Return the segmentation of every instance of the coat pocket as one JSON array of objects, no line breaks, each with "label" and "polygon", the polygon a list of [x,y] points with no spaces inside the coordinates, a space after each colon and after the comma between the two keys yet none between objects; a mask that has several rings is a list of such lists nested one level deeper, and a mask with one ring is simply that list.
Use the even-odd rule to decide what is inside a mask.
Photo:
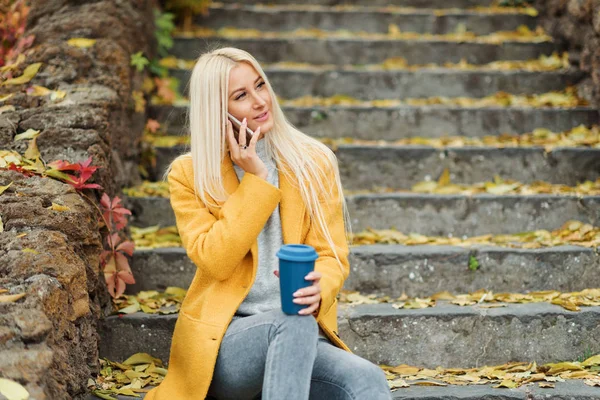
[{"label": "coat pocket", "polygon": [[195,319],[184,312],[180,312],[175,328],[172,340],[168,371],[164,380],[157,389],[156,400],[189,399],[204,398],[210,385],[224,328]]}]

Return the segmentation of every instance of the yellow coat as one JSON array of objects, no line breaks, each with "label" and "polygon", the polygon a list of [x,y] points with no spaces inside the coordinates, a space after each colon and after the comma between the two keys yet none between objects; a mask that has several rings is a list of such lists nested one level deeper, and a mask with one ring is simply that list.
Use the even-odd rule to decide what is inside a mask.
[{"label": "yellow coat", "polygon": [[[337,335],[337,295],[349,273],[348,254],[341,204],[338,197],[327,200],[334,206],[329,209],[323,204],[330,231],[343,265],[343,273],[325,239],[318,235],[311,223],[300,193],[280,170],[279,175],[279,189],[253,174],[247,172],[239,182],[230,158],[227,154],[222,163],[224,185],[230,196],[221,209],[205,206],[194,193],[192,158],[176,161],[169,176],[170,199],[183,245],[197,270],[181,308],[172,339],[168,373],[162,383],[147,394],[145,400],[188,400],[205,398],[210,385],[221,341],[233,316],[253,284],[257,269],[258,235],[279,203],[284,244],[304,243],[313,246],[319,255],[314,268],[323,274],[320,282],[322,299],[317,322],[331,342],[338,347],[351,352]],[[329,176],[333,177],[332,166],[328,167]]]}]

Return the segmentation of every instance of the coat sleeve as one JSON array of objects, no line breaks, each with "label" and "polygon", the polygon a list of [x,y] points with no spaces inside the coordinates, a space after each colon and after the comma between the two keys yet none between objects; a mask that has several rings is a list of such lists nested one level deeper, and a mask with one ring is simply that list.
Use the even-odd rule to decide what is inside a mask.
[{"label": "coat sleeve", "polygon": [[332,196],[324,196],[320,200],[326,223],[329,229],[336,251],[341,262],[341,269],[333,251],[324,237],[319,231],[316,222],[311,223],[305,242],[315,248],[319,257],[315,263],[315,270],[321,272],[322,276],[320,280],[321,294],[321,303],[317,318],[328,313],[344,283],[349,274],[349,263],[348,259],[349,249],[346,239],[346,233],[343,216],[342,200],[341,195],[335,186],[333,166],[327,165],[327,183],[334,186]]},{"label": "coat sleeve", "polygon": [[270,216],[274,211],[281,198],[281,191],[266,181],[251,173],[245,173],[236,191],[232,193],[222,206],[219,219],[216,218],[195,194],[193,181],[186,176],[184,167],[181,162],[175,162],[168,177],[171,205],[175,213],[177,226],[183,245],[189,257],[203,273],[219,281],[228,279],[247,254]]}]

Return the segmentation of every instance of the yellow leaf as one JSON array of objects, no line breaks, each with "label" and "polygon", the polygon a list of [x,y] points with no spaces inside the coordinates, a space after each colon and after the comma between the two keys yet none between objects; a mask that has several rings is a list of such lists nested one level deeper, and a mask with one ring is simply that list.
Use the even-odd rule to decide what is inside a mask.
[{"label": "yellow leaf", "polygon": [[37,137],[40,133],[42,131],[38,130],[30,129],[22,133],[18,134],[14,136],[14,141],[16,141],[28,139],[33,139]]},{"label": "yellow leaf", "polygon": [[18,293],[20,294],[8,295],[0,295],[0,303],[9,303],[14,302],[20,299],[26,295],[26,293]]},{"label": "yellow leaf", "polygon": [[66,92],[61,90],[56,90],[51,92],[50,97],[51,101],[59,100],[64,98],[66,96]]},{"label": "yellow leaf", "polygon": [[600,365],[600,354],[598,354],[587,359],[580,364],[585,367],[591,366]]},{"label": "yellow leaf", "polygon": [[68,211],[70,211],[70,208],[67,206],[62,205],[52,202],[52,205],[46,208],[48,209],[61,212]]},{"label": "yellow leaf", "polygon": [[433,381],[415,381],[410,383],[413,385],[424,386],[447,386],[447,384],[445,383]]},{"label": "yellow leaf", "polygon": [[389,388],[393,390],[393,389],[400,388],[406,388],[411,386],[404,380],[402,379],[397,378],[399,379],[396,379],[388,381]]},{"label": "yellow leaf", "polygon": [[67,41],[68,45],[81,48],[88,48],[92,46],[96,43],[96,39],[82,38],[72,38]]},{"label": "yellow leaf", "polygon": [[12,105],[6,105],[1,107],[0,108],[0,114],[4,113],[5,112],[15,111],[16,110],[14,106]]},{"label": "yellow leaf", "polygon": [[511,380],[502,380],[500,384],[493,386],[495,388],[514,388],[518,387],[518,383]]},{"label": "yellow leaf", "polygon": [[39,70],[43,63],[35,63],[26,67],[22,75],[18,77],[7,80],[0,84],[0,86],[7,85],[18,85],[22,84],[27,83],[33,79]]},{"label": "yellow leaf", "polygon": [[3,232],[4,232],[4,227],[2,219],[2,217],[0,214],[0,233]]},{"label": "yellow leaf", "polygon": [[166,294],[170,294],[178,297],[182,297],[182,298],[186,296],[187,290],[182,288],[176,287],[167,287],[164,293]]},{"label": "yellow leaf", "polygon": [[27,400],[30,396],[28,391],[20,384],[12,380],[0,378],[0,393],[9,400]]},{"label": "yellow leaf", "polygon": [[36,143],[37,139],[37,136],[30,141],[27,149],[25,152],[24,157],[28,159],[33,160],[37,159],[40,157],[40,153]]},{"label": "yellow leaf", "polygon": [[588,379],[584,380],[584,382],[586,385],[593,386],[599,386],[600,388],[600,378],[596,378],[594,379]]},{"label": "yellow leaf", "polygon": [[51,93],[53,91],[45,87],[37,85],[33,85],[30,91],[27,91],[29,95],[34,97],[45,96]]},{"label": "yellow leaf", "polygon": [[540,388],[555,388],[555,384],[547,382],[539,382],[538,384]]},{"label": "yellow leaf", "polygon": [[159,359],[155,358],[150,355],[146,353],[136,353],[123,362],[123,364],[128,365],[149,364],[154,363],[157,365],[162,365],[162,363]]},{"label": "yellow leaf", "polygon": [[13,183],[12,180],[8,185],[4,186],[0,186],[0,195],[10,187]]},{"label": "yellow leaf", "polygon": [[563,362],[561,363],[555,363],[545,364],[544,367],[549,367],[549,370],[545,373],[548,375],[555,375],[562,372],[569,371],[579,371],[585,369],[577,364],[570,362]]},{"label": "yellow leaf", "polygon": [[0,96],[0,102],[3,102],[9,99],[15,95],[11,93],[11,94],[6,95],[4,96]]},{"label": "yellow leaf", "polygon": [[24,248],[21,250],[23,253],[27,253],[36,254],[36,255],[40,253],[38,251],[31,248]]},{"label": "yellow leaf", "polygon": [[452,300],[456,297],[447,291],[441,291],[443,292],[438,292],[432,295],[431,298],[435,300]]},{"label": "yellow leaf", "polygon": [[450,182],[450,173],[448,168],[445,168],[443,172],[438,180],[438,185],[440,186],[444,186],[449,184]]},{"label": "yellow leaf", "polygon": [[399,375],[413,375],[417,374],[420,370],[420,368],[403,364],[392,368],[389,370],[392,372]]}]

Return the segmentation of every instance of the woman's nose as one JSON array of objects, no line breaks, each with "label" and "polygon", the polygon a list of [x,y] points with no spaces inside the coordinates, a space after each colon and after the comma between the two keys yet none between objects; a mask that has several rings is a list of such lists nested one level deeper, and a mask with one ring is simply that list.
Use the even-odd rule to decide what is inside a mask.
[{"label": "woman's nose", "polygon": [[253,98],[254,96],[254,102],[253,106],[256,108],[262,108],[266,103],[266,102],[258,93],[254,93]]}]

